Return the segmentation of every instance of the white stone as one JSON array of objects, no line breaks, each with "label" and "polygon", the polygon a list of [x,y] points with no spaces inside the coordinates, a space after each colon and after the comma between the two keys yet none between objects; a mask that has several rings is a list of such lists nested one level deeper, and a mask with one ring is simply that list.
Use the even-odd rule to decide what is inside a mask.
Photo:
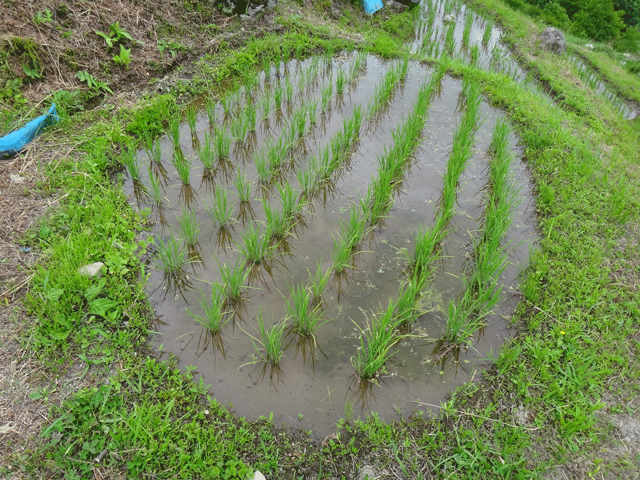
[{"label": "white stone", "polygon": [[105,265],[101,262],[95,262],[95,263],[80,267],[78,271],[81,275],[89,277],[93,277],[97,275],[100,276],[101,272],[101,268]]},{"label": "white stone", "polygon": [[266,480],[266,479],[262,473],[258,471],[255,471],[254,474],[253,478],[250,480]]},{"label": "white stone", "polygon": [[13,183],[20,184],[25,182],[26,180],[26,178],[19,175],[14,174],[10,174],[9,177],[11,182]]},{"label": "white stone", "polygon": [[445,15],[443,18],[443,22],[446,23],[450,22],[454,20],[454,17],[451,15]]},{"label": "white stone", "polygon": [[589,43],[590,44],[585,44],[585,47],[590,49],[592,50],[594,49],[594,45]]}]

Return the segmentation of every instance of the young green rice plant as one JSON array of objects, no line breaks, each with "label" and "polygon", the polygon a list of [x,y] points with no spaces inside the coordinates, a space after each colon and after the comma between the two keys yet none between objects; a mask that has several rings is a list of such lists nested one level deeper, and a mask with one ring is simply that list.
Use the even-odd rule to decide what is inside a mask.
[{"label": "young green rice plant", "polygon": [[180,130],[181,120],[179,114],[175,114],[170,118],[169,123],[169,129],[170,137],[175,148],[180,148]]},{"label": "young green rice plant", "polygon": [[[231,136],[229,138],[229,144],[233,138],[239,142],[244,140],[248,132],[248,125],[246,121],[244,116],[238,116],[231,122],[230,127]],[[218,136],[223,129],[218,129],[215,139],[217,145]]]},{"label": "young green rice plant", "polygon": [[266,95],[262,96],[260,101],[261,105],[261,119],[265,119],[269,117],[271,109],[271,96],[269,95]]},{"label": "young green rice plant", "polygon": [[255,131],[256,127],[257,119],[257,107],[253,104],[246,104],[244,111],[244,115],[246,127],[248,131]]},{"label": "young green rice plant", "polygon": [[226,130],[221,128],[216,133],[214,138],[214,142],[218,159],[228,159],[230,152],[230,147],[232,140],[231,136],[227,132]]},{"label": "young green rice plant", "polygon": [[325,146],[321,148],[317,155],[311,158],[310,163],[310,169],[318,180],[318,184],[322,184],[328,182],[334,171],[332,163],[330,148]]},{"label": "young green rice plant", "polygon": [[135,148],[124,148],[121,156],[123,164],[126,166],[129,173],[129,175],[134,183],[140,183],[141,179],[140,174],[140,166],[137,160],[137,156]]},{"label": "young green rice plant", "polygon": [[294,127],[298,137],[303,137],[306,130],[305,130],[307,118],[307,108],[305,104],[294,111],[293,115],[292,122],[291,122]]},{"label": "young green rice plant", "polygon": [[290,299],[286,301],[286,309],[287,315],[285,320],[299,335],[314,338],[321,325],[325,323],[322,311],[319,304],[314,304],[313,296],[309,289],[302,285],[298,285],[290,288]]},{"label": "young green rice plant", "polygon": [[224,287],[215,281],[212,285],[212,289],[210,297],[211,304],[205,294],[201,291],[201,297],[199,302],[204,315],[198,315],[187,309],[187,311],[192,318],[208,330],[211,334],[216,335],[221,333],[222,327],[230,320],[229,312],[225,310],[225,296]]},{"label": "young green rice plant", "polygon": [[185,246],[181,240],[176,238],[172,232],[166,242],[158,237],[156,243],[158,255],[160,262],[160,268],[168,277],[178,277],[184,270],[188,263],[187,256],[187,252]]},{"label": "young green rice plant", "polygon": [[447,28],[445,35],[445,45],[447,52],[451,55],[455,52],[455,39],[454,35],[456,22],[450,22]]},{"label": "young green rice plant", "polygon": [[240,251],[249,266],[259,265],[270,259],[272,254],[273,248],[270,244],[269,232],[261,232],[259,227],[258,227],[251,222],[249,226],[242,234],[243,241],[239,246]]},{"label": "young green rice plant", "polygon": [[279,211],[273,207],[267,199],[261,199],[265,217],[267,235],[271,241],[279,241],[285,238],[289,235],[289,224],[284,216],[282,211]]},{"label": "young green rice plant", "polygon": [[360,209],[358,205],[354,204],[351,207],[348,221],[341,221],[341,237],[348,245],[352,252],[356,250],[359,244],[365,236],[367,226],[366,223],[366,218],[364,214]]},{"label": "young green rice plant", "polygon": [[262,58],[262,66],[266,80],[270,80],[271,76],[271,57],[265,54]]},{"label": "young green rice plant", "polygon": [[258,83],[258,76],[256,70],[251,66],[249,66],[243,70],[242,77],[246,95],[250,95],[250,93]]},{"label": "young green rice plant", "polygon": [[233,214],[234,204],[228,201],[228,197],[227,190],[223,188],[217,188],[215,192],[215,199],[212,199],[213,205],[208,205],[204,207],[218,229],[222,229],[229,228],[234,222]]},{"label": "young green rice plant", "polygon": [[237,258],[235,264],[232,265],[224,263],[222,264],[218,263],[223,282],[224,282],[224,292],[226,299],[225,303],[229,306],[233,305],[233,306],[237,305],[243,301],[245,293],[245,285],[250,272],[250,270],[245,268],[244,260]]},{"label": "young green rice plant", "polygon": [[298,181],[300,192],[300,198],[302,202],[308,201],[315,190],[318,186],[318,175],[315,169],[310,165],[310,168],[306,169],[300,169],[296,172],[296,176]]},{"label": "young green rice plant", "polygon": [[473,16],[470,11],[467,11],[463,32],[462,41],[462,47],[466,49],[469,46],[470,34],[473,24]]},{"label": "young green rice plant", "polygon": [[213,140],[208,132],[204,132],[204,141],[200,145],[198,152],[199,157],[205,169],[211,171],[214,169],[216,160],[216,153],[213,144]]},{"label": "young green rice plant", "polygon": [[216,103],[212,98],[208,98],[205,108],[206,113],[209,124],[209,126],[214,126],[217,122]]},{"label": "young green rice plant", "polygon": [[347,81],[347,77],[342,69],[339,69],[337,73],[336,80],[336,91],[337,95],[343,95],[344,91],[344,88]]},{"label": "young green rice plant", "polygon": [[280,85],[279,85],[274,89],[273,94],[274,102],[276,111],[277,110],[281,110],[282,108],[282,103],[284,95],[284,91],[282,86]]},{"label": "young green rice plant", "polygon": [[147,169],[149,178],[149,182],[150,186],[149,191],[150,196],[156,205],[162,205],[163,203],[162,192],[162,188],[159,179],[153,173],[150,167],[148,165]]},{"label": "young green rice plant", "polygon": [[283,216],[286,222],[290,224],[298,217],[302,210],[304,204],[298,200],[296,193],[290,184],[288,180],[282,184],[278,184],[277,186],[281,203]]},{"label": "young green rice plant", "polygon": [[333,94],[333,84],[331,81],[322,91],[321,108],[322,112],[327,111],[329,104]]},{"label": "young green rice plant", "polygon": [[194,105],[192,104],[191,104],[187,106],[186,111],[186,118],[192,135],[196,134],[195,133],[197,120],[197,111]]},{"label": "young green rice plant", "polygon": [[482,42],[483,47],[488,47],[490,39],[491,39],[493,27],[493,23],[489,21],[486,21],[485,28],[483,33]]},{"label": "young green rice plant", "polygon": [[309,124],[311,125],[315,125],[317,120],[317,111],[318,103],[315,101],[313,101],[308,104],[308,112]]},{"label": "young green rice plant", "polygon": [[192,247],[198,244],[200,229],[200,223],[197,218],[196,211],[189,209],[183,207],[182,215],[179,219],[179,222],[184,240],[188,247]]},{"label": "young green rice plant", "polygon": [[231,91],[226,93],[221,97],[220,102],[222,106],[224,114],[226,116],[230,115],[233,102],[233,95]]},{"label": "young green rice plant", "polygon": [[319,303],[319,302],[327,288],[331,276],[332,268],[325,270],[322,265],[322,261],[318,261],[315,274],[312,275],[308,269],[309,277],[309,289],[313,297],[315,303]]},{"label": "young green rice plant", "polygon": [[149,134],[145,134],[144,138],[145,142],[145,150],[151,162],[158,164],[161,163],[162,151],[161,153],[160,143],[154,141],[153,136]]},{"label": "young green rice plant", "polygon": [[245,171],[241,171],[243,172],[239,172],[234,182],[234,184],[236,187],[238,195],[239,202],[250,202],[251,199],[250,196],[253,184],[253,180],[249,179]]},{"label": "young green rice plant", "polygon": [[[387,105],[395,87],[404,75],[402,75],[403,68],[399,65],[396,65],[387,71],[382,81],[376,88],[367,107],[367,118],[371,119],[379,111],[386,105]],[[403,70],[406,74],[406,69]]]},{"label": "young green rice plant", "polygon": [[350,67],[348,78],[349,76],[349,82],[353,82],[361,71],[365,64],[366,56],[366,52],[357,52]]},{"label": "young green rice plant", "polygon": [[183,185],[190,185],[190,176],[192,163],[191,159],[187,157],[180,151],[176,151],[173,157],[173,163],[177,173]]},{"label": "young green rice plant", "polygon": [[[257,321],[259,329],[260,339],[253,337],[255,350],[265,363],[275,367],[279,366],[283,356],[284,351],[283,338],[286,325],[286,321],[275,324],[269,331],[265,327],[261,308],[257,316]],[[255,342],[256,340],[260,344],[261,348]]]},{"label": "young green rice plant", "polygon": [[274,174],[273,169],[266,152],[262,151],[258,152],[254,155],[254,163],[256,166],[256,171],[260,184],[263,186],[269,185]]},{"label": "young green rice plant", "polygon": [[352,262],[353,260],[353,254],[352,239],[343,235],[334,236],[332,254],[333,264],[332,269],[336,275],[340,275],[344,273],[347,268],[353,268]]},{"label": "young green rice plant", "polygon": [[470,56],[471,64],[475,66],[477,66],[480,54],[480,47],[477,45],[473,45],[470,50]]},{"label": "young green rice plant", "polygon": [[360,346],[355,356],[351,358],[352,364],[356,370],[360,380],[375,383],[385,364],[392,355],[394,346],[403,338],[397,331],[397,326],[406,319],[396,317],[396,303],[390,300],[388,305],[385,310],[376,314],[370,324],[366,325],[364,328],[356,324],[357,327],[360,331]]}]

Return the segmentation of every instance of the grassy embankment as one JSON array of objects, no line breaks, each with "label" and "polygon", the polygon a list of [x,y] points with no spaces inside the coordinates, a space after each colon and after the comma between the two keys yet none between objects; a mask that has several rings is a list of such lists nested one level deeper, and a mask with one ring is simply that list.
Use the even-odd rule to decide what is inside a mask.
[{"label": "grassy embankment", "polygon": [[[100,468],[136,476],[145,472],[172,478],[180,471],[186,476],[244,478],[248,464],[273,478],[346,477],[365,462],[413,478],[524,478],[552,469],[565,469],[574,479],[599,473],[631,477],[640,469],[638,457],[614,446],[613,418],[637,418],[639,405],[631,401],[638,393],[638,274],[638,122],[625,122],[573,79],[569,68],[558,73],[556,57],[536,50],[534,24],[494,0],[473,1],[513,32],[508,37],[555,96],[558,105],[548,105],[503,76],[488,73],[453,60],[449,71],[477,82],[491,103],[507,111],[522,144],[535,181],[541,241],[522,282],[522,298],[516,318],[521,333],[502,349],[484,382],[462,386],[440,409],[439,419],[415,418],[409,422],[385,423],[374,416],[366,422],[341,421],[336,437],[319,446],[306,436],[278,431],[267,419],[252,424],[237,418],[206,395],[206,390],[170,365],[145,358],[149,313],[140,279],[145,273],[138,256],[147,245],[135,235],[145,221],[131,212],[118,184],[111,184],[110,174],[119,169],[118,151],[136,141],[126,130],[127,123],[166,118],[175,107],[171,95],[142,103],[130,118],[95,112],[68,121],[48,137],[75,130],[87,120],[94,124],[80,134],[79,159],[49,166],[43,189],[67,191],[60,209],[50,214],[27,241],[47,254],[33,280],[25,303],[38,320],[25,336],[28,347],[38,349],[44,366],[61,377],[72,362],[83,361],[96,384],[75,394],[62,409],[53,409],[41,446],[32,456],[10,459],[13,470],[23,467],[30,475],[89,475],[92,460],[106,449]],[[302,29],[288,35],[257,40],[202,67],[203,75],[188,88],[203,89],[206,73],[231,71],[238,62],[251,62],[277,44],[294,51],[301,41],[307,50],[347,47],[349,42],[326,40],[328,33],[295,17],[282,23]],[[76,273],[79,266],[98,260],[107,264],[103,279],[85,279]],[[378,32],[367,39],[395,41]],[[114,364],[120,371],[103,381]]]}]

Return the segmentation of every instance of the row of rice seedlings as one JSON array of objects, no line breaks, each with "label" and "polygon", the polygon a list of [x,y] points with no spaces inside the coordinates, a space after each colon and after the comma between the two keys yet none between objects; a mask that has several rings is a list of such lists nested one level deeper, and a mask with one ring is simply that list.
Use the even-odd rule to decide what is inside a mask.
[{"label": "row of rice seedlings", "polygon": [[187,106],[185,113],[187,122],[192,136],[195,135],[196,131],[197,115],[197,111],[194,104],[192,103]]},{"label": "row of rice seedlings", "polygon": [[225,295],[224,286],[216,282],[213,282],[210,296],[211,304],[203,292],[201,292],[201,297],[199,303],[203,311],[203,315],[196,314],[187,309],[186,310],[193,319],[208,330],[210,334],[215,335],[220,334],[223,327],[231,318],[225,304]]},{"label": "row of rice seedlings", "polygon": [[462,48],[466,49],[469,47],[470,33],[474,22],[474,18],[471,12],[467,10],[463,32],[462,39]]},{"label": "row of rice seedlings", "polygon": [[133,148],[123,148],[121,156],[122,162],[126,167],[133,182],[140,184],[141,180],[140,171],[140,164],[138,163],[136,150]]},{"label": "row of rice seedlings", "polygon": [[396,85],[407,76],[408,64],[408,58],[405,58],[402,63],[397,63],[387,71],[381,83],[376,88],[367,106],[367,112],[366,117],[369,119],[373,118],[375,114],[388,104]]},{"label": "row of rice seedlings", "polygon": [[360,347],[350,361],[356,370],[360,380],[375,383],[378,376],[387,361],[393,354],[393,348],[403,337],[398,331],[398,326],[404,322],[404,318],[397,315],[397,307],[396,302],[390,300],[388,306],[382,311],[375,315],[371,322],[367,322],[366,327],[356,326],[360,331]]},{"label": "row of rice seedlings", "polygon": [[443,192],[441,200],[439,213],[443,218],[443,224],[447,225],[454,214],[458,183],[460,176],[464,170],[471,155],[478,123],[478,118],[481,100],[479,84],[466,82],[464,86],[466,101],[466,108],[459,123],[454,132],[452,150],[449,157],[443,181]]},{"label": "row of rice seedlings", "polygon": [[147,134],[144,136],[145,146],[145,150],[151,162],[157,164],[161,163],[162,154],[159,140],[158,142],[154,141],[152,134]]},{"label": "row of rice seedlings", "polygon": [[363,239],[368,229],[366,219],[366,215],[362,210],[359,205],[352,205],[348,221],[341,220],[340,234],[334,238],[334,247],[332,251],[333,261],[333,270],[337,275],[341,274],[348,268],[353,266],[354,255],[357,251],[358,246]]},{"label": "row of rice seedlings", "polygon": [[349,83],[354,82],[357,77],[365,66],[366,54],[365,52],[356,52],[354,59],[350,66],[348,76]]},{"label": "row of rice seedlings", "polygon": [[482,44],[486,49],[488,46],[492,35],[493,29],[493,23],[487,20],[485,24],[485,26],[482,38]]},{"label": "row of rice seedlings", "polygon": [[222,188],[217,188],[215,192],[215,197],[212,201],[211,205],[205,204],[205,210],[212,220],[214,225],[220,230],[232,227],[235,220],[233,216],[234,204],[228,201],[228,193],[226,189]]},{"label": "row of rice seedlings", "polygon": [[447,51],[450,55],[453,55],[455,51],[455,39],[454,35],[456,24],[455,22],[450,22],[446,30],[445,35],[445,39],[444,43]]}]

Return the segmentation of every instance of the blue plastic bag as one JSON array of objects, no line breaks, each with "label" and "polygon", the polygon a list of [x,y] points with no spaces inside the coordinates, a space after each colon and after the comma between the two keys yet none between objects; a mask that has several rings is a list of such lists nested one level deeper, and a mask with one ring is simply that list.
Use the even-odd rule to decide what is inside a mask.
[{"label": "blue plastic bag", "polygon": [[0,158],[15,155],[29,143],[48,126],[56,123],[60,120],[53,103],[48,113],[37,118],[29,122],[22,128],[0,138]]},{"label": "blue plastic bag", "polygon": [[363,0],[363,4],[365,12],[365,13],[369,14],[373,14],[384,6],[381,0]]}]

